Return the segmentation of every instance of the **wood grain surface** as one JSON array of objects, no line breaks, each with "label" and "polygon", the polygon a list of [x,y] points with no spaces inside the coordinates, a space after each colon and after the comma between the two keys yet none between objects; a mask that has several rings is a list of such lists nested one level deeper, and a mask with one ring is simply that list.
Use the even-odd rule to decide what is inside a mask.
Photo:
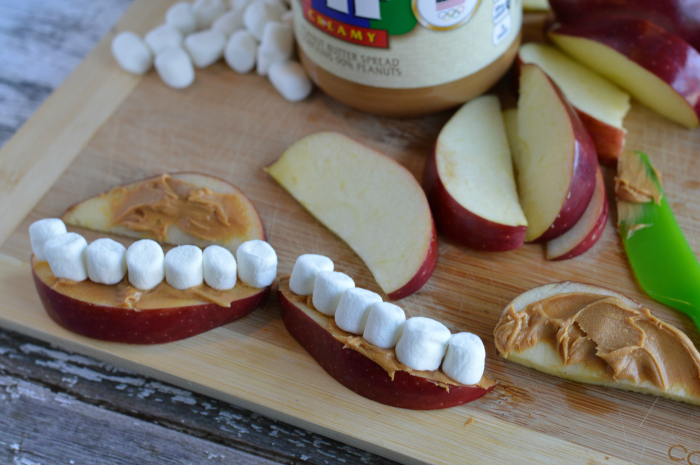
[{"label": "wood grain surface", "polygon": [[[455,331],[468,330],[482,336],[487,347],[487,372],[502,383],[494,392],[471,404],[442,411],[416,412],[385,407],[356,396],[327,376],[284,330],[274,298],[248,318],[189,340],[149,348],[97,342],[64,331],[47,318],[33,289],[28,261],[31,252],[26,227],[38,218],[60,215],[71,204],[111,187],[162,172],[192,170],[218,175],[240,187],[257,206],[280,260],[279,274],[288,274],[299,253],[322,253],[330,257],[361,286],[379,292],[378,286],[361,260],[261,171],[299,137],[321,130],[338,130],[395,158],[420,179],[425,158],[449,113],[423,118],[400,120],[362,115],[316,92],[305,102],[291,105],[280,98],[265,79],[255,75],[237,75],[221,63],[197,72],[196,84],[182,92],[166,88],[153,72],[140,79],[126,78],[108,56],[109,34],[59,91],[20,132],[0,151],[0,173],[10,173],[15,181],[7,185],[1,199],[16,206],[1,212],[0,236],[7,239],[0,249],[0,323],[4,326],[132,370],[272,416],[406,463],[673,463],[682,450],[700,450],[699,408],[643,395],[568,382],[500,360],[493,345],[493,328],[505,304],[522,291],[543,283],[571,279],[611,287],[647,304],[657,316],[683,329],[698,346],[698,332],[685,317],[646,298],[635,283],[611,219],[600,242],[583,257],[559,263],[546,262],[542,246],[532,244],[508,253],[485,253],[468,250],[441,238],[437,270],[422,291],[399,302],[409,315],[433,316]],[[646,151],[663,175],[667,197],[695,253],[700,251],[700,207],[698,203],[700,131],[687,131],[635,104],[624,125],[629,129],[628,147]],[[141,1],[133,5],[119,26],[143,32],[160,21],[169,1]],[[92,92],[79,92],[84,79],[92,79]],[[52,149],[58,141],[72,141],[69,148]],[[69,100],[75,101],[75,112],[64,113]],[[606,180],[611,188],[613,172],[606,170]]]}]

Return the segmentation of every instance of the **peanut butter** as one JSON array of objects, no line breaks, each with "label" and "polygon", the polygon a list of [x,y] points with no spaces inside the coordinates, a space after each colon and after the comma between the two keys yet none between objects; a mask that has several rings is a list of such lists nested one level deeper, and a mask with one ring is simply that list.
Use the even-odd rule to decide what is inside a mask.
[{"label": "peanut butter", "polygon": [[631,307],[618,297],[585,293],[563,293],[533,303],[518,312],[513,306],[509,307],[499,321],[494,331],[496,347],[502,355],[506,356],[513,351],[522,351],[541,343],[551,344],[559,354],[564,366],[583,363],[594,371],[602,372],[606,378],[615,381],[627,380],[633,382],[646,381],[665,391],[671,386],[683,386],[688,395],[700,396],[700,354],[685,334],[653,316],[648,309]]},{"label": "peanut butter", "polygon": [[651,178],[647,172],[647,168],[638,156],[632,152],[625,152],[618,161],[617,172],[615,179],[615,193],[617,198],[626,202],[635,203],[647,203],[653,201],[657,204],[660,203],[662,195],[656,184]]},{"label": "peanut butter", "polygon": [[178,290],[172,287],[164,281],[154,288],[147,291],[142,291],[131,286],[125,277],[120,283],[113,285],[100,284],[87,280],[79,282],[63,279],[57,279],[53,274],[47,261],[37,261],[33,256],[32,265],[37,276],[50,287],[60,293],[79,300],[103,306],[132,309],[137,311],[152,309],[190,306],[211,303],[224,307],[230,307],[230,302],[256,294],[260,289],[249,287],[239,281],[234,288],[224,291],[218,291],[204,284],[184,290]]},{"label": "peanut butter", "polygon": [[168,228],[172,225],[176,225],[188,234],[203,240],[225,242],[235,237],[247,235],[252,226],[247,211],[247,207],[238,195],[217,193],[205,187],[199,187],[187,182],[174,178],[166,173],[157,178],[126,186],[119,187],[114,190],[114,200],[112,204],[112,225],[122,225],[136,231],[145,231],[154,235],[158,241],[166,241]]}]

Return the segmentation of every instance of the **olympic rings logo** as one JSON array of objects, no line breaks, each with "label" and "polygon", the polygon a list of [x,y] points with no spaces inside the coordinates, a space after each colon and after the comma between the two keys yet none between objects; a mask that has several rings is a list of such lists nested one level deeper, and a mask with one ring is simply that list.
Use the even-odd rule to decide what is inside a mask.
[{"label": "olympic rings logo", "polygon": [[672,445],[668,451],[668,456],[672,461],[677,462],[684,462],[690,465],[700,465],[700,450],[693,451],[689,452],[684,446],[680,445]]},{"label": "olympic rings logo", "polygon": [[458,18],[464,13],[464,7],[465,6],[461,5],[457,7],[449,10],[442,11],[438,13],[438,17],[440,20],[447,21]]}]

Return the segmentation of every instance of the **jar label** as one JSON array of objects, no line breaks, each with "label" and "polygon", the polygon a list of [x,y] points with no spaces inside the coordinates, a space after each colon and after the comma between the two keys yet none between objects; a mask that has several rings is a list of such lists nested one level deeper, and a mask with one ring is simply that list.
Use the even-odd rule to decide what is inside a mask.
[{"label": "jar label", "polygon": [[406,89],[436,86],[460,79],[477,72],[492,63],[510,47],[518,35],[522,21],[522,0],[292,0],[295,34],[299,45],[305,54],[321,68],[343,79],[372,87]]}]

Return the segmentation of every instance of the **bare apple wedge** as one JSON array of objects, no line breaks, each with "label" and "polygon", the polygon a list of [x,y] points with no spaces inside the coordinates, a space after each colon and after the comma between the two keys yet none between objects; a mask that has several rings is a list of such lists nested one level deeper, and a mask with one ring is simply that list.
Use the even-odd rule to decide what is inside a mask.
[{"label": "bare apple wedge", "polygon": [[518,296],[506,306],[494,330],[496,348],[502,356],[509,360],[549,374],[573,381],[600,385],[660,396],[700,406],[700,354],[691,341],[683,332],[653,316],[650,311],[637,302],[613,290],[578,282],[561,282],[536,287]]},{"label": "bare apple wedge", "polygon": [[73,332],[92,338],[106,341],[135,344],[158,344],[184,339],[240,319],[255,310],[266,298],[269,288],[251,288],[240,282],[230,291],[217,291],[205,285],[182,291],[172,288],[164,281],[151,291],[140,291],[129,285],[126,279],[115,285],[98,284],[91,281],[74,282],[56,279],[46,261],[40,261],[32,257],[33,277],[38,294],[48,314],[56,323]]},{"label": "bare apple wedge", "polygon": [[623,121],[630,108],[630,96],[602,76],[575,61],[552,46],[535,43],[527,43],[520,47],[518,63],[532,63],[538,65],[555,83],[578,113],[593,140],[600,163],[615,165],[624,147],[626,132],[623,126]]},{"label": "bare apple wedge", "polygon": [[424,176],[424,187],[440,232],[454,241],[471,248],[490,251],[503,251],[518,248],[523,244],[528,223],[519,203],[513,171],[512,162],[499,102],[497,96],[487,95],[468,102],[451,118],[441,131],[432,154],[427,161]]},{"label": "bare apple wedge", "polygon": [[583,214],[593,194],[597,164],[597,156],[593,142],[577,114],[557,87],[537,65],[525,64],[520,68],[520,93],[517,111],[517,147],[513,149],[520,203],[527,219],[528,225],[525,240],[529,242],[545,242],[560,236],[573,227]]},{"label": "bare apple wedge", "polygon": [[493,389],[496,383],[485,375],[477,385],[472,386],[459,384],[440,372],[414,371],[397,361],[393,349],[382,349],[370,345],[366,351],[370,356],[374,353],[376,361],[354,348],[353,342],[362,338],[340,330],[331,319],[306,305],[306,298],[293,294],[289,289],[287,278],[280,281],[278,295],[283,321],[288,331],[319,364],[323,369],[344,386],[356,393],[371,400],[395,407],[418,410],[441,409],[463,404],[479,398]]},{"label": "bare apple wedge", "polygon": [[596,244],[601,237],[607,221],[609,209],[602,172],[599,167],[597,172],[595,190],[590,202],[583,215],[574,227],[561,236],[551,241],[546,243],[546,257],[550,260],[563,260],[573,258],[584,253]]},{"label": "bare apple wedge", "polygon": [[350,246],[366,264],[380,286],[390,299],[400,299],[418,290],[431,276],[437,261],[437,235],[428,203],[420,185],[409,171],[394,160],[339,133],[325,132],[310,135],[296,142],[286,150],[279,160],[266,168],[267,172],[305,208],[315,217]]},{"label": "bare apple wedge", "polygon": [[573,23],[552,25],[548,33],[549,38],[560,48],[572,57],[596,71],[621,87],[646,106],[667,118],[689,128],[697,128],[700,123],[700,54],[688,43],[649,21],[626,17],[612,17]]},{"label": "bare apple wedge", "polygon": [[164,243],[179,245],[186,244],[196,245],[203,248],[212,244],[220,245],[234,252],[241,243],[254,239],[265,240],[265,234],[261,220],[255,207],[239,189],[225,181],[215,177],[199,173],[175,173],[161,175],[118,187],[72,206],[65,212],[62,219],[67,224],[97,231],[141,239],[148,238]]}]

